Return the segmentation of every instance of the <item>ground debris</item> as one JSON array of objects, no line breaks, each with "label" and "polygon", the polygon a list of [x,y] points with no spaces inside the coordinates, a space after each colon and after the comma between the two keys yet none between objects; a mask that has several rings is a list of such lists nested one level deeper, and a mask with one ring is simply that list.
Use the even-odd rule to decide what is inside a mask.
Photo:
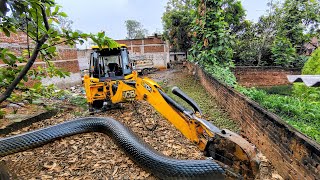
[{"label": "ground debris", "polygon": [[[33,149],[7,156],[0,159],[5,161],[11,173],[16,174],[19,179],[115,179],[155,179],[154,176],[142,169],[126,156],[109,137],[101,133],[87,133],[64,138],[38,148]],[[144,108],[139,108],[139,113],[135,113],[133,104],[124,104],[124,109],[120,110],[113,110],[104,113],[96,114],[96,116],[105,117],[113,117],[126,125],[151,146],[168,156],[179,159],[203,159],[205,158],[198,148],[189,141],[166,120],[159,115],[147,102],[137,102],[139,106]],[[17,132],[14,132],[10,135],[18,134],[60,123],[74,118],[73,113],[61,113],[52,118],[36,123]],[[157,128],[153,131],[149,131],[145,126],[151,126],[157,122]],[[146,118],[149,122],[143,122]],[[154,118],[158,119],[153,122]]]}]

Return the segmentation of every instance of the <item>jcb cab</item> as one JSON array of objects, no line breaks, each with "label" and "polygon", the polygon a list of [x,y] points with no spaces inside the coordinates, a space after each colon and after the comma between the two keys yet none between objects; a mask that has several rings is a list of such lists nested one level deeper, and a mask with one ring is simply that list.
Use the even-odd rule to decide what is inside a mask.
[{"label": "jcb cab", "polygon": [[108,79],[112,80],[119,79],[123,79],[125,75],[128,75],[132,73],[131,66],[129,60],[127,46],[124,44],[120,44],[120,46],[115,48],[112,48],[104,47],[100,50],[98,46],[92,46],[93,51],[90,56],[89,69],[90,77],[99,78],[100,82],[102,82]]},{"label": "jcb cab", "polygon": [[[104,47],[100,49],[97,45],[92,47],[93,51],[90,56],[89,65],[89,75],[84,75],[84,84],[89,105],[89,109],[92,113],[96,109],[100,109],[104,107],[109,108],[117,103],[117,102],[125,100],[129,98],[134,98],[135,92],[128,85],[123,83],[127,80],[133,77],[137,73],[132,72],[131,65],[129,59],[127,47],[125,44],[120,44],[119,46],[114,48]],[[124,91],[129,95],[125,97],[118,97],[122,95],[116,93],[120,86],[121,90],[117,92],[120,93]],[[129,97],[130,93],[132,96]]]}]

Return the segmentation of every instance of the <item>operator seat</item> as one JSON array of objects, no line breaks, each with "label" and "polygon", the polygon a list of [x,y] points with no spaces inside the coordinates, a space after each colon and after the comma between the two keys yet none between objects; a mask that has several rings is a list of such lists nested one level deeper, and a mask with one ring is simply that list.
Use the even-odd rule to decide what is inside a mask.
[{"label": "operator seat", "polygon": [[118,64],[116,63],[109,63],[108,66],[110,71],[109,72],[109,76],[112,77],[112,75],[110,75],[110,72],[114,72],[115,76],[122,76],[122,69],[120,69]]}]

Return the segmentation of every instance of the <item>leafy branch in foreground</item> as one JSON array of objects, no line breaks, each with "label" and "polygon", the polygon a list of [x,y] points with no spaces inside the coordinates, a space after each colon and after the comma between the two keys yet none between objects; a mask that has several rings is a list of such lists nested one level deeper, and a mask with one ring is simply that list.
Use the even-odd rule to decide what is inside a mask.
[{"label": "leafy branch in foreground", "polygon": [[[7,49],[1,49],[0,57],[7,66],[1,69],[0,81],[2,79],[1,88],[6,90],[0,95],[0,103],[8,98],[19,84],[23,84],[22,80],[28,81],[28,75],[33,73],[28,73],[32,67],[37,58],[44,60],[51,68],[54,68],[50,62],[57,54],[55,45],[62,44],[73,46],[77,43],[83,43],[90,35],[73,31],[64,29],[60,30],[53,28],[59,23],[58,19],[62,17],[67,17],[66,13],[60,11],[60,6],[56,4],[54,0],[44,0],[40,1],[36,0],[23,0],[19,1],[15,0],[3,0],[0,5],[0,29],[8,38],[13,33],[22,32],[26,34],[28,43],[27,53],[23,53],[19,56],[16,54],[11,52]],[[61,76],[67,75],[58,70],[54,70]],[[23,66],[19,66],[19,63],[27,63]],[[33,70],[34,73],[37,70]]]},{"label": "leafy branch in foreground", "polygon": [[[2,84],[6,89],[0,96],[0,103],[7,99],[22,80],[26,81],[28,80],[27,76],[29,71],[38,57],[46,61],[52,60],[52,59],[56,54],[56,48],[54,45],[62,41],[72,46],[81,38],[86,38],[87,34],[79,34],[65,30],[60,34],[56,29],[52,28],[53,23],[58,24],[57,18],[60,16],[64,17],[68,16],[65,13],[60,11],[60,5],[55,4],[54,0],[44,0],[40,1],[32,0],[24,0],[20,1],[12,0],[5,0],[1,2],[0,15],[0,29],[6,36],[10,37],[11,33],[17,33],[17,31],[24,32],[28,38],[27,40],[31,39],[31,46],[28,42],[28,52],[27,57],[23,56],[18,57],[16,54],[10,52],[6,49],[2,49],[1,59],[9,66],[1,70],[4,72],[0,78],[5,79],[7,84]],[[27,63],[22,67],[18,67],[18,64],[23,62]],[[30,46],[33,48],[32,52],[30,52]],[[4,73],[7,69],[10,73]],[[9,10],[12,12],[8,15]]]}]

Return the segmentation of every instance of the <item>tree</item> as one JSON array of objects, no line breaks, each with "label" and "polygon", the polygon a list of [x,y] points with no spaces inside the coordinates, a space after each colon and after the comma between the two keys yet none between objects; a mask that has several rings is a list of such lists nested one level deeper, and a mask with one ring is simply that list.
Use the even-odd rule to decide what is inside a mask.
[{"label": "tree", "polygon": [[204,1],[200,0],[196,0],[194,5],[197,7],[197,11],[195,11],[195,16],[193,22],[193,45],[190,51],[192,55],[188,57],[190,57],[192,61],[198,61],[202,67],[203,66],[206,71],[214,76],[220,80],[226,83],[232,87],[235,83],[235,78],[233,74],[230,70],[230,67],[233,67],[232,56],[233,58],[232,38],[228,29],[228,24],[223,17],[226,17],[225,12],[223,8],[224,0],[208,0]]},{"label": "tree", "polygon": [[286,67],[292,67],[297,55],[296,50],[288,38],[284,37],[277,36],[272,47],[272,55],[275,61],[275,64],[278,65]]},{"label": "tree", "polygon": [[192,0],[170,0],[167,2],[166,11],[169,11],[176,10],[180,11],[190,9],[194,9],[195,7],[192,2]]},{"label": "tree", "polygon": [[235,0],[224,0],[223,3],[222,8],[224,11],[224,21],[228,23],[228,28],[230,32],[231,35],[235,35],[235,36],[242,32],[247,25],[247,21],[245,21],[246,14],[244,9],[241,3],[241,1]]},{"label": "tree", "polygon": [[320,20],[319,16],[320,10],[320,5],[319,1],[315,0],[285,0],[284,4],[277,7],[276,8],[277,13],[280,15],[280,21],[278,29],[277,36],[283,36],[289,39],[293,46],[300,48],[299,55],[304,51],[303,46],[305,43],[310,41],[312,37],[316,37],[319,36],[319,30]]},{"label": "tree", "polygon": [[146,29],[144,29],[141,23],[135,20],[127,20],[126,22],[125,20],[125,24],[127,29],[127,39],[139,39],[144,38],[147,34],[148,33]]},{"label": "tree", "polygon": [[256,65],[260,65],[263,63],[259,64],[259,57],[260,57],[264,56],[262,55],[264,51],[262,50],[267,50],[267,48],[263,45],[261,35],[257,33],[260,26],[259,27],[257,23],[254,23],[249,21],[248,20],[247,25],[241,34],[239,34],[235,40],[235,43],[233,47],[234,53],[234,59],[236,64],[239,65],[251,66]]},{"label": "tree", "polygon": [[[283,4],[275,4],[275,13],[273,13],[277,15],[278,22],[276,28],[275,39],[276,41],[273,45],[272,49],[273,55],[273,59],[276,64],[287,67],[301,67],[305,63],[307,59],[304,55],[305,49],[305,44],[311,41],[312,37],[319,37],[320,30],[319,27],[320,23],[320,19],[318,15],[320,12],[320,5],[319,1],[313,0],[285,0]],[[287,45],[283,45],[283,43],[287,43]]]},{"label": "tree", "polygon": [[[1,68],[0,79],[0,90],[2,94],[0,96],[0,103],[1,103],[8,98],[19,84],[23,84],[22,80],[28,81],[28,77],[41,78],[40,74],[47,70],[46,75],[51,76],[56,75],[63,77],[68,74],[55,68],[51,60],[57,55],[55,46],[59,44],[65,44],[73,46],[77,43],[81,44],[89,37],[95,38],[98,43],[108,44],[110,40],[104,36],[104,33],[100,35],[90,35],[76,31],[76,32],[62,28],[61,32],[54,28],[53,24],[59,24],[58,18],[67,17],[65,13],[60,11],[60,6],[56,4],[54,0],[2,0],[0,3],[0,31],[4,32],[8,37],[13,33],[17,33],[17,31],[24,32],[30,40],[30,46],[27,51],[27,53],[23,53],[22,56],[18,56],[14,53],[5,48],[2,48],[0,54],[0,59],[9,66],[6,68]],[[44,60],[49,67],[45,69],[37,68],[30,70],[37,58]],[[25,62],[26,62],[26,66],[18,66],[15,64]]]},{"label": "tree", "polygon": [[178,51],[187,52],[191,47],[192,43],[191,34],[190,35],[191,29],[191,24],[193,19],[192,15],[192,11],[194,11],[194,6],[192,6],[191,2],[187,0],[170,0],[167,4],[166,8],[166,12],[163,15],[162,19],[164,30],[164,36],[165,40],[168,40],[171,46],[171,51]]}]

